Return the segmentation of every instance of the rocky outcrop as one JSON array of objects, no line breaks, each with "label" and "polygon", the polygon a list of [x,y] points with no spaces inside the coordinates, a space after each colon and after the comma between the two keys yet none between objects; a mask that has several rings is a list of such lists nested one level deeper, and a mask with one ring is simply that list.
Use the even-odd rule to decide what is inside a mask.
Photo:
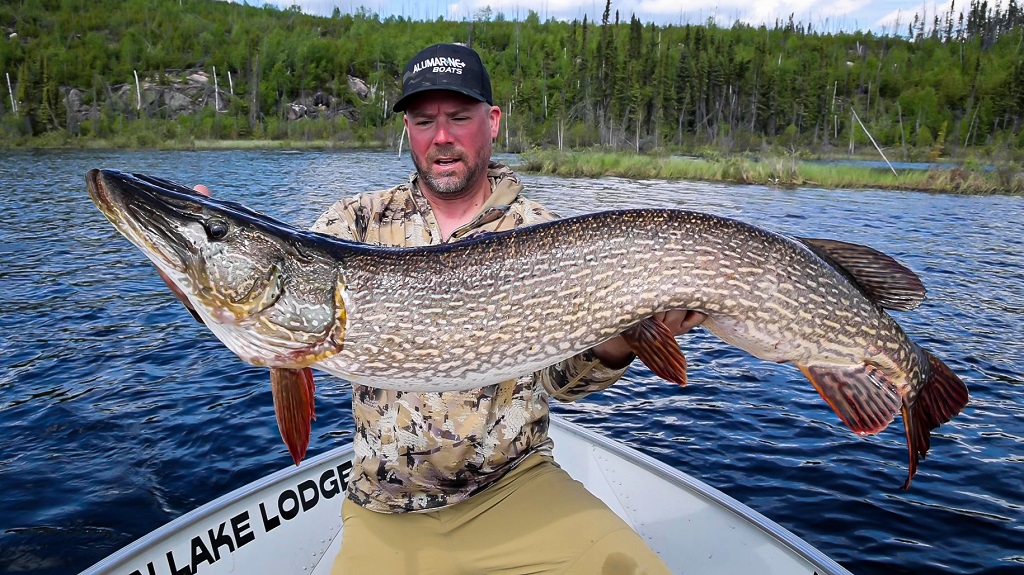
[{"label": "rocky outcrop", "polygon": [[360,99],[365,100],[372,95],[372,90],[366,82],[350,75],[347,78],[348,87],[351,92],[357,95]]},{"label": "rocky outcrop", "polygon": [[[215,107],[219,112],[227,112],[233,97],[224,87],[225,78],[219,78],[216,84],[208,72],[201,69],[168,70],[162,78],[140,77],[138,87],[134,81],[128,83],[108,86],[105,93],[95,94],[88,98],[85,92],[78,88],[67,88],[63,89],[69,120],[77,122],[99,118],[103,107],[107,106],[119,113],[133,117],[155,117],[173,119],[179,116],[198,113],[205,108]],[[358,119],[358,110],[344,99],[318,91],[286,104],[285,115],[288,120],[296,121],[306,118],[330,118],[341,115],[353,120]],[[373,90],[361,79],[348,76],[348,86],[352,93],[360,99],[364,100],[372,96]]]},{"label": "rocky outcrop", "polygon": [[222,89],[216,89],[206,72],[199,70],[181,71],[169,70],[162,80],[140,76],[138,85],[134,82],[107,86],[106,93],[97,94],[86,103],[85,93],[79,88],[65,88],[65,101],[70,119],[82,121],[99,117],[101,108],[107,106],[120,113],[137,117],[144,116],[148,117],[175,118],[183,114],[195,113],[208,106],[217,106],[218,111],[227,111],[230,94]]},{"label": "rocky outcrop", "polygon": [[288,104],[287,111],[287,119],[293,121],[305,118],[331,118],[341,115],[346,117],[350,120],[358,120],[358,111],[352,106],[340,98],[325,93],[320,90],[310,95],[303,97]]}]

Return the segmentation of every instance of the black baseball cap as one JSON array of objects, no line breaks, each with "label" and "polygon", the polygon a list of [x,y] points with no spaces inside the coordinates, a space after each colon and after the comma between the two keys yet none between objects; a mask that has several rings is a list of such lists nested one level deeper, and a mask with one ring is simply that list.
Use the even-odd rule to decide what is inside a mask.
[{"label": "black baseball cap", "polygon": [[493,105],[490,77],[477,52],[466,46],[459,44],[435,44],[421,51],[406,64],[402,76],[403,95],[393,106],[394,112],[404,112],[416,94],[431,90],[447,90],[456,92]]}]

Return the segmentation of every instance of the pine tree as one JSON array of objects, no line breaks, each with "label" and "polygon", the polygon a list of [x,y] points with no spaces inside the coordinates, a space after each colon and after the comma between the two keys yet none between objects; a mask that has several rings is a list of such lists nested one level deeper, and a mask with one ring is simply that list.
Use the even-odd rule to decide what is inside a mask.
[{"label": "pine tree", "polygon": [[680,49],[676,70],[674,89],[676,94],[675,107],[675,114],[677,118],[678,142],[682,146],[684,132],[688,132],[692,129],[693,115],[693,108],[695,100],[694,72],[688,48],[684,44]]}]

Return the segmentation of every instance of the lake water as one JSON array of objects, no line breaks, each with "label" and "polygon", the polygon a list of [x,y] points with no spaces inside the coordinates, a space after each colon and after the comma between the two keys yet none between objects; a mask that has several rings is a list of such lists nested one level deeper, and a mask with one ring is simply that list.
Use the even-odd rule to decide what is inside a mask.
[{"label": "lake water", "polygon": [[[572,420],[644,451],[727,492],[809,541],[858,575],[912,573],[1024,573],[1024,198],[943,196],[909,192],[796,190],[700,183],[526,176],[531,196],[564,215],[620,207],[683,207],[731,216],[793,234],[865,243],[897,257],[922,276],[930,296],[919,309],[896,316],[911,335],[963,377],[972,394],[967,410],[933,434],[932,449],[909,491],[900,491],[908,463],[900,421],[877,436],[861,439],[845,428],[796,368],[757,361],[699,330],[680,339],[692,366],[686,389],[662,382],[638,364],[612,390],[554,409]],[[210,185],[216,196],[235,200],[303,227],[340,196],[397,184],[412,170],[410,159],[392,153],[243,151],[191,152],[0,152],[0,294],[0,573],[73,574],[164,523],[216,497],[291,463],[276,429],[266,371],[242,364],[174,301],[146,259],[114,230],[87,198],[83,174],[91,167],[110,167]],[[321,374],[310,456],[350,442],[349,386]]]}]

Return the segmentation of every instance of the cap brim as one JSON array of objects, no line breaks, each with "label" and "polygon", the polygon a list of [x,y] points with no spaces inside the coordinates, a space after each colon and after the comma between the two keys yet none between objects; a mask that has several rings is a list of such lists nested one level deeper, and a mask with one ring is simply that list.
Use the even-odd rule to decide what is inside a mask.
[{"label": "cap brim", "polygon": [[415,97],[425,92],[434,91],[449,91],[459,93],[481,102],[488,102],[480,93],[473,90],[456,86],[434,85],[417,88],[406,94],[395,103],[393,107],[393,112],[404,112]]}]

